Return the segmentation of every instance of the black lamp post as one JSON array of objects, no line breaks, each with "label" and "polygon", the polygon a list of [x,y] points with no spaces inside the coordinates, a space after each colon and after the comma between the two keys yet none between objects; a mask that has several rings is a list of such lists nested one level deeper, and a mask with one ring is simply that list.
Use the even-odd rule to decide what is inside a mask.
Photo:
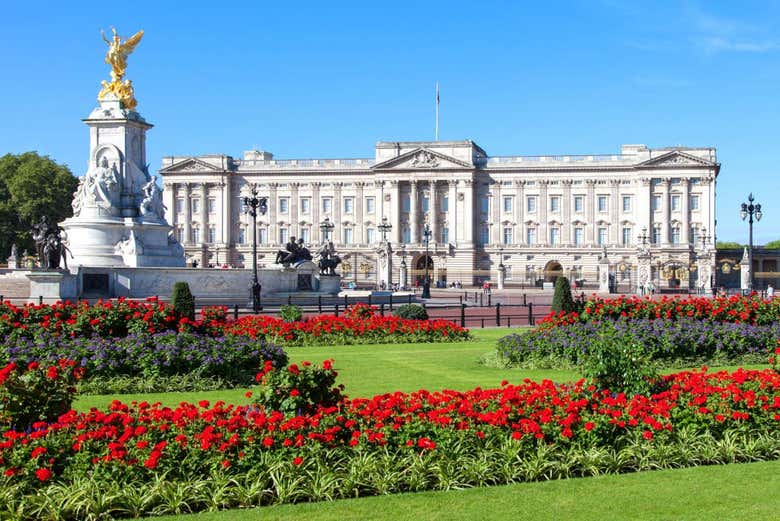
[{"label": "black lamp post", "polygon": [[267,210],[267,197],[258,197],[257,187],[253,185],[250,193],[251,197],[248,196],[243,198],[243,211],[252,217],[253,223],[252,263],[253,277],[250,289],[250,295],[252,304],[252,308],[255,313],[262,309],[261,304],[261,285],[259,284],[257,268],[257,219],[258,211],[263,216]]},{"label": "black lamp post", "polygon": [[423,231],[423,235],[425,243],[425,274],[424,278],[423,289],[421,297],[427,299],[431,298],[430,295],[429,262],[429,244],[432,234],[432,233],[427,222]]},{"label": "black lamp post", "polygon": [[749,233],[748,256],[748,264],[750,271],[750,276],[748,282],[748,290],[752,291],[754,286],[753,281],[754,277],[752,260],[753,248],[753,218],[755,214],[756,221],[760,221],[762,216],[761,204],[756,203],[754,206],[754,198],[751,192],[748,198],[748,203],[742,203],[740,214],[742,219],[744,220],[749,217]]},{"label": "black lamp post", "polygon": [[323,242],[328,242],[330,239],[330,234],[335,226],[327,216],[320,224],[320,229],[322,233],[322,238]]},{"label": "black lamp post", "polygon": [[388,222],[387,217],[383,217],[381,224],[377,226],[378,230],[382,233],[382,243],[387,242],[387,233],[392,229],[392,225]]}]

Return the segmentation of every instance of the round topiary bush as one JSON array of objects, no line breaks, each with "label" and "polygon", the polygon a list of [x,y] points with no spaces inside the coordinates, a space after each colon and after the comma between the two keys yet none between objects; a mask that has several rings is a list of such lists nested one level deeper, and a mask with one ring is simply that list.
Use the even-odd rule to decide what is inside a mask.
[{"label": "round topiary bush", "polygon": [[405,304],[400,306],[394,311],[394,315],[402,319],[415,320],[428,320],[429,317],[427,311],[423,306],[416,304]]},{"label": "round topiary bush", "polygon": [[171,304],[174,309],[181,317],[185,317],[193,321],[195,317],[195,303],[193,295],[191,293],[188,283],[184,282],[176,282],[173,287],[173,291],[171,300]]}]

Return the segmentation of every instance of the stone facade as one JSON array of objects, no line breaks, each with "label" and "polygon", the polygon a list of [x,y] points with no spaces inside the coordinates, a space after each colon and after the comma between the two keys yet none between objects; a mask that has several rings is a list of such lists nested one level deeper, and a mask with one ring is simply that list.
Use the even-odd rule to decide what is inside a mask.
[{"label": "stone facade", "polygon": [[[161,170],[166,216],[189,259],[203,265],[251,266],[251,222],[241,210],[241,198],[254,183],[268,200],[268,212],[258,219],[259,265],[271,266],[275,252],[291,237],[301,237],[309,245],[323,241],[320,223],[327,218],[335,226],[330,236],[344,259],[341,269],[345,280],[368,286],[379,282],[381,233],[376,229],[385,216],[392,227],[387,237],[391,244],[392,282],[398,282],[406,265],[409,285],[422,275],[425,264],[424,225],[430,226],[429,254],[433,280],[469,284],[498,279],[499,264],[504,264],[506,285],[533,285],[560,275],[597,285],[598,264],[604,248],[619,287],[636,286],[644,272],[644,285],[652,279],[658,288],[709,286],[714,260],[714,248],[700,239],[715,234],[715,182],[720,168],[714,148],[649,148],[643,145],[623,145],[618,155],[491,157],[473,141],[439,141],[435,142],[378,142],[374,158],[278,160],[269,152],[247,151],[241,160],[225,155],[164,158]],[[647,248],[639,239],[646,228]]]}]

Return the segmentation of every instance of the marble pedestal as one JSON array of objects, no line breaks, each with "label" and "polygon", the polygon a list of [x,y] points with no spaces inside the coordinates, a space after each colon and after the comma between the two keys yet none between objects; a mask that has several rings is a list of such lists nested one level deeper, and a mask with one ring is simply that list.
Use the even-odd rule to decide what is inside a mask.
[{"label": "marble pedestal", "polygon": [[319,285],[318,289],[320,293],[325,293],[333,295],[337,295],[340,291],[341,276],[337,275],[322,275],[322,274],[318,276]]},{"label": "marble pedestal", "polygon": [[43,303],[49,304],[53,304],[58,301],[75,300],[78,295],[78,276],[63,270],[52,270],[50,271],[34,271],[25,275],[30,280],[30,294],[28,300],[31,303],[37,303],[42,299]]}]

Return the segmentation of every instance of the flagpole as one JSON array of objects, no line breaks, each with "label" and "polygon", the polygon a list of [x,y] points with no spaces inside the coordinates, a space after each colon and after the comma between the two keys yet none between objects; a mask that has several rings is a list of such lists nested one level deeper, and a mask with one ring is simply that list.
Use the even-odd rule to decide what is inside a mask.
[{"label": "flagpole", "polygon": [[435,141],[438,141],[439,131],[439,85],[436,81],[435,104]]}]

